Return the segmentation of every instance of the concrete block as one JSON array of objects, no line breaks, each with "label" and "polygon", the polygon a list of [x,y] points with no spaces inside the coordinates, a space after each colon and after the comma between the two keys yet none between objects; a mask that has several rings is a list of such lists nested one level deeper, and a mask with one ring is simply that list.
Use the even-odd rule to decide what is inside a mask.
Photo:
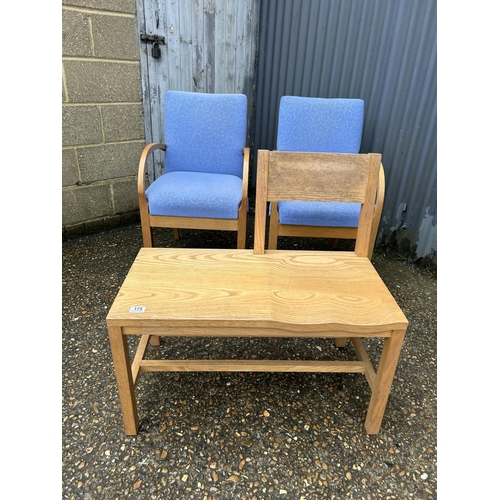
[{"label": "concrete block", "polygon": [[112,187],[114,206],[114,210],[116,214],[130,212],[138,209],[137,177],[132,178],[121,181],[113,182]]},{"label": "concrete block", "polygon": [[104,140],[102,131],[100,115],[98,106],[85,106],[63,105],[62,112],[62,142],[63,146],[95,144],[101,144]]},{"label": "concrete block", "polygon": [[131,140],[143,140],[145,137],[142,104],[118,104],[116,105],[103,105],[101,108],[104,132],[104,140],[107,142],[115,142]]},{"label": "concrete block", "polygon": [[79,180],[79,171],[78,169],[76,151],[73,149],[62,150],[62,186],[74,186]]},{"label": "concrete block", "polygon": [[113,11],[117,12],[130,13],[132,14],[136,12],[135,0],[62,0],[62,5],[81,7],[93,9],[97,9],[107,11]]},{"label": "concrete block", "polygon": [[100,61],[79,61],[67,60],[63,62],[66,79],[66,86],[68,94],[68,101],[72,103],[83,103],[130,102],[136,103],[141,102],[142,95],[141,90],[140,62],[132,62],[128,63]]},{"label": "concrete block", "polygon": [[92,15],[92,31],[94,46],[94,55],[99,58],[133,60],[139,60],[139,42],[136,32],[135,19],[131,18],[105,15]]},{"label": "concrete block", "polygon": [[137,174],[140,156],[144,147],[144,142],[134,142],[132,143],[109,144],[100,146],[78,148],[78,159],[82,182],[87,183],[103,180],[125,177]]},{"label": "concrete block", "polygon": [[69,188],[64,188],[62,192],[62,220],[63,226],[74,224],[106,216],[112,213],[112,202],[109,184],[95,184],[97,185],[84,186]]},{"label": "concrete block", "polygon": [[62,15],[62,27],[64,34],[63,38],[62,55],[65,56],[92,57],[92,47],[89,22],[89,15],[82,12],[63,10]]}]

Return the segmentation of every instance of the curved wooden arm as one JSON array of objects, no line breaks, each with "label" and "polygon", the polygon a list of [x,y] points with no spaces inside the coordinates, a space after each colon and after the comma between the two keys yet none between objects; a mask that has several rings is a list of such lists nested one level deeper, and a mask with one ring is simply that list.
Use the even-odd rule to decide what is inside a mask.
[{"label": "curved wooden arm", "polygon": [[368,257],[371,259],[377,235],[381,217],[384,202],[385,194],[385,176],[383,164],[381,162],[379,173],[379,179],[377,191],[375,209],[373,217],[371,232],[370,237],[370,248]]},{"label": "curved wooden arm", "polygon": [[243,165],[242,188],[242,201],[245,205],[245,210],[247,210],[248,188],[249,170],[249,166],[250,148],[246,147],[243,150]]},{"label": "curved wooden arm", "polygon": [[381,162],[379,173],[379,179],[376,198],[375,210],[374,215],[374,219],[377,223],[377,228],[379,223],[381,216],[385,195],[385,176],[383,164]]},{"label": "curved wooden arm", "polygon": [[138,176],[138,192],[139,196],[144,195],[145,189],[145,179],[146,167],[147,159],[152,152],[159,149],[166,151],[166,145],[162,143],[151,143],[146,145],[141,155],[139,163]]},{"label": "curved wooden arm", "polygon": [[[138,201],[141,220],[144,228],[145,221],[148,221],[149,214],[149,210],[145,194],[145,179],[147,158],[154,150],[160,149],[166,152],[166,145],[161,143],[150,143],[144,148],[140,158],[138,174]],[[151,241],[150,244],[144,246],[153,246]]]}]

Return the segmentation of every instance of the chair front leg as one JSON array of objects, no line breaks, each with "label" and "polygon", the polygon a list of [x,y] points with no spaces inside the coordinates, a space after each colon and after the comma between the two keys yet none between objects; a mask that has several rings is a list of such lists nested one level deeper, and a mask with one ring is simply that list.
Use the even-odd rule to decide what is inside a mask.
[{"label": "chair front leg", "polygon": [[246,249],[246,238],[247,216],[247,205],[246,200],[244,200],[239,209],[238,216],[237,243],[237,249]]},{"label": "chair front leg", "polygon": [[150,225],[149,224],[149,216],[147,220],[148,221],[144,222],[143,222],[141,217],[141,223],[143,242],[143,246],[149,248],[153,247],[153,238],[152,229]]}]

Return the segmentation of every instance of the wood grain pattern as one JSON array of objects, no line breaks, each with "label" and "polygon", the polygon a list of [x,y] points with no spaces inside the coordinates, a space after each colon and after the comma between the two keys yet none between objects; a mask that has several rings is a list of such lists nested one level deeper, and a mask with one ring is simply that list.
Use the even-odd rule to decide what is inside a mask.
[{"label": "wood grain pattern", "polygon": [[[315,153],[274,152],[270,155],[262,155],[262,167],[259,167],[259,173],[270,170],[269,185],[265,194],[267,200],[272,202],[269,227],[268,249],[277,249],[278,236],[286,236],[343,239],[358,239],[358,227],[333,227],[280,224],[276,202],[285,200],[306,201],[332,201],[365,202],[368,187],[366,183],[369,166],[366,155]],[[372,257],[385,196],[385,176],[380,154],[373,157],[379,161],[379,171],[375,205],[369,228],[370,236],[368,242],[368,258]]]},{"label": "wood grain pattern", "polygon": [[[108,323],[124,327],[145,324],[152,326],[220,327],[233,325],[239,328],[266,328],[289,329],[295,326],[303,332],[340,329],[361,331],[368,335],[406,326],[406,319],[387,288],[368,259],[357,257],[350,252],[277,251],[255,256],[251,250],[148,249],[142,248],[139,253],[108,314]],[[145,313],[129,313],[131,306],[146,306]]]},{"label": "wood grain pattern", "polygon": [[[355,250],[357,255],[371,257],[374,241],[373,237],[377,191],[381,173],[381,155],[372,153],[368,154],[352,154],[289,152],[258,150],[258,168],[256,200],[254,251],[263,255],[265,246],[265,228],[267,213],[267,203],[271,202],[273,207],[270,223],[270,245],[274,250],[280,230],[276,206],[276,202],[282,200],[296,201],[341,202],[361,203],[361,210],[358,226],[355,231],[356,245]],[[293,231],[298,235],[313,236],[316,229],[308,228],[303,235],[299,226]],[[342,230],[335,237],[345,236],[346,232]],[[320,227],[318,235],[324,236],[324,232]]]},{"label": "wood grain pattern", "polygon": [[338,201],[358,203],[363,203],[366,197],[369,162],[365,155],[322,153],[303,153],[272,151],[269,156],[268,201],[290,200],[309,201]]}]

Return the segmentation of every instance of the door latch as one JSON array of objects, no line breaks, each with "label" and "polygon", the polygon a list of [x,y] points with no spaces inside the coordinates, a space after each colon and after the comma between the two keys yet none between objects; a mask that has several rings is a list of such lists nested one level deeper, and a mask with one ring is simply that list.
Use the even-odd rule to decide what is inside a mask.
[{"label": "door latch", "polygon": [[148,35],[144,33],[141,33],[140,36],[141,41],[148,43],[152,43],[152,49],[151,54],[153,58],[161,58],[161,50],[159,45],[161,44],[165,45],[165,37],[156,35]]}]

